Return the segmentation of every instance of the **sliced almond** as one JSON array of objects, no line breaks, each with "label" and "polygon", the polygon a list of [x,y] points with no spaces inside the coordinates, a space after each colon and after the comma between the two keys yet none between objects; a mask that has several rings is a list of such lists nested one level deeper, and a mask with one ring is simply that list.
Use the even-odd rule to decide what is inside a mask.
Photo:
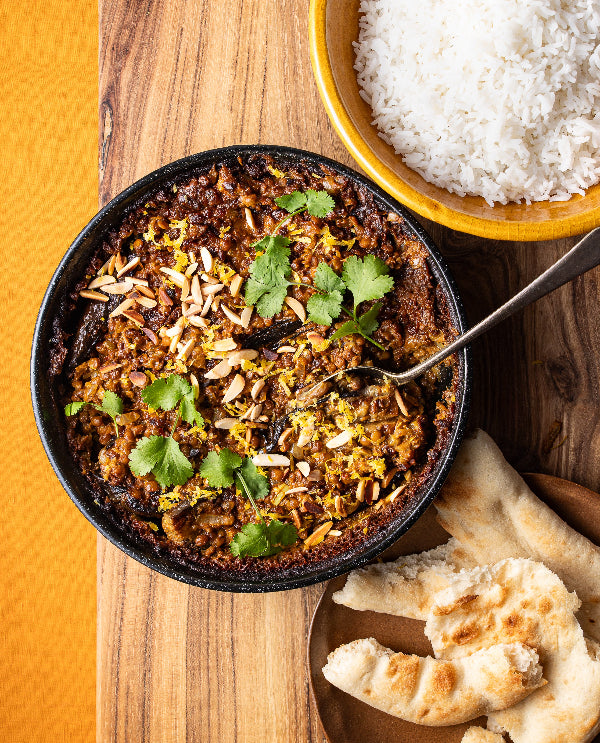
[{"label": "sliced almond", "polygon": [[278,440],[278,446],[281,447],[289,437],[292,434],[293,430],[292,428],[288,428],[283,431]]},{"label": "sliced almond", "polygon": [[238,345],[233,338],[223,338],[225,339],[218,340],[213,343],[213,347],[214,351],[231,351],[236,350]]},{"label": "sliced almond", "polygon": [[249,326],[250,322],[253,311],[253,307],[245,307],[242,311],[240,316],[241,320],[242,327],[246,330]]},{"label": "sliced almond", "polygon": [[146,297],[138,297],[136,300],[138,304],[144,307],[149,309],[153,308],[157,306],[157,301],[153,299]]},{"label": "sliced almond", "polygon": [[198,262],[192,262],[187,268],[184,273],[186,277],[191,279],[191,278],[194,274],[198,266]]},{"label": "sliced almond", "polygon": [[300,486],[288,490],[285,492],[285,496],[297,493],[304,492],[308,491],[308,487],[304,486]]},{"label": "sliced almond", "polygon": [[233,277],[231,281],[229,286],[230,292],[233,297],[237,297],[243,282],[243,277],[236,273]]},{"label": "sliced almond", "polygon": [[285,302],[292,310],[303,323],[306,321],[306,311],[304,306],[298,300],[293,297],[285,297]]},{"label": "sliced almond", "polygon": [[110,284],[115,283],[116,281],[115,277],[110,275],[102,275],[104,276],[97,277],[91,281],[87,288],[91,290]]},{"label": "sliced almond", "polygon": [[220,301],[220,296],[214,296],[211,303],[211,309],[214,313],[215,312],[219,309]]},{"label": "sliced almond", "polygon": [[144,334],[150,339],[152,343],[157,344],[158,344],[159,340],[156,334],[150,329],[146,327],[142,327],[141,329]]},{"label": "sliced almond", "polygon": [[111,274],[112,275],[115,271],[117,256],[117,254],[113,254],[113,255],[109,260],[107,263],[107,273]]},{"label": "sliced almond", "polygon": [[131,283],[137,286],[148,286],[148,281],[143,279],[141,279],[134,277],[128,277],[127,276],[126,281]]},{"label": "sliced almond", "polygon": [[308,462],[304,461],[300,461],[296,463],[296,467],[301,473],[304,477],[308,477],[308,476],[310,472],[310,466]]},{"label": "sliced almond", "polygon": [[146,386],[148,382],[148,378],[145,373],[137,371],[133,371],[129,374],[129,378],[133,384],[137,387],[142,388]]},{"label": "sliced almond", "polygon": [[245,380],[243,376],[239,374],[236,374],[224,395],[223,400],[223,405],[232,401],[241,394],[245,386]]},{"label": "sliced almond", "polygon": [[394,391],[394,395],[399,408],[402,415],[408,417],[409,413],[403,398],[399,390],[396,388]]},{"label": "sliced almond", "polygon": [[182,288],[186,279],[185,275],[182,273],[173,269],[166,267],[161,267],[159,270],[170,278],[172,282],[180,288]]},{"label": "sliced almond", "polygon": [[160,287],[158,290],[159,301],[166,306],[172,306],[173,302],[163,287]]},{"label": "sliced almond", "polygon": [[271,467],[290,467],[290,459],[286,456],[278,454],[259,453],[253,457],[252,461],[256,466]]},{"label": "sliced almond", "polygon": [[190,290],[190,281],[187,275],[184,279],[184,280],[183,284],[181,288],[180,300],[183,302],[189,296]]},{"label": "sliced almond", "polygon": [[139,313],[130,309],[126,309],[121,314],[131,321],[135,323],[138,327],[142,327],[144,324],[144,320],[143,316]]},{"label": "sliced almond", "polygon": [[356,497],[357,501],[362,502],[364,501],[365,493],[367,484],[367,480],[361,479],[357,487],[356,493]]},{"label": "sliced almond", "polygon": [[323,524],[316,528],[308,538],[304,540],[305,547],[310,547],[314,546],[324,539],[334,523],[330,521]]},{"label": "sliced almond", "polygon": [[249,418],[253,422],[258,420],[261,414],[263,408],[262,404],[258,403],[253,406]]},{"label": "sliced almond", "polygon": [[337,530],[332,529],[328,532],[327,537],[337,537],[341,536],[343,532],[339,530]]},{"label": "sliced almond", "polygon": [[297,444],[299,447],[303,447],[311,441],[313,436],[314,430],[314,426],[310,426],[303,427],[298,437]]},{"label": "sliced almond", "polygon": [[188,318],[195,315],[200,314],[203,308],[203,304],[190,304],[192,305],[185,306],[182,311],[183,315]]},{"label": "sliced almond", "polygon": [[244,209],[246,220],[247,223],[251,230],[254,231],[256,230],[256,227],[252,212],[251,211],[248,207],[245,207]]},{"label": "sliced almond", "polygon": [[347,517],[347,513],[344,501],[339,495],[335,497],[334,503],[336,511],[343,517]]},{"label": "sliced almond", "polygon": [[176,359],[185,361],[193,349],[195,345],[195,339],[191,338],[193,339],[188,340],[183,347],[179,352]]},{"label": "sliced almond", "polygon": [[219,279],[213,276],[208,275],[208,274],[204,272],[200,274],[200,276],[204,282],[206,282],[210,284],[216,284],[220,283]]},{"label": "sliced almond", "polygon": [[176,353],[179,342],[183,333],[183,329],[178,329],[178,333],[172,337],[169,347],[169,353]]},{"label": "sliced almond", "polygon": [[125,265],[125,261],[123,257],[119,251],[115,256],[115,260],[114,269],[118,272],[122,270]]},{"label": "sliced almond", "polygon": [[207,248],[203,246],[200,250],[200,255],[204,269],[205,273],[210,273],[213,267],[213,256]]},{"label": "sliced almond", "polygon": [[295,347],[287,345],[288,346],[282,346],[276,349],[276,352],[280,354],[283,353],[293,353],[297,350]]},{"label": "sliced almond", "polygon": [[137,285],[136,290],[141,294],[151,299],[155,299],[155,296],[153,291],[148,286],[142,285]]},{"label": "sliced almond", "polygon": [[107,285],[102,287],[102,291],[108,294],[115,295],[121,295],[125,294],[133,289],[134,285],[131,281],[125,281]]},{"label": "sliced almond", "polygon": [[109,315],[109,317],[115,317],[119,315],[124,311],[130,309],[136,305],[136,300],[129,298],[127,298],[116,307]]},{"label": "sliced almond", "polygon": [[292,509],[291,513],[294,523],[299,531],[302,527],[302,521],[297,509]]},{"label": "sliced almond", "polygon": [[206,328],[209,326],[209,322],[205,318],[196,316],[190,316],[189,319],[189,324],[195,327],[202,328]]},{"label": "sliced almond", "polygon": [[346,444],[352,439],[352,435],[350,431],[344,430],[339,434],[334,437],[325,443],[327,448],[332,449],[340,447]]},{"label": "sliced almond", "polygon": [[218,293],[223,289],[225,285],[221,283],[211,284],[213,283],[206,283],[201,285],[202,292],[204,296],[213,296]]},{"label": "sliced almond", "polygon": [[113,371],[117,369],[122,368],[123,364],[119,363],[113,362],[99,368],[98,371],[100,373],[107,373]]},{"label": "sliced almond", "polygon": [[386,473],[381,483],[383,488],[387,488],[396,474],[398,473],[399,469],[400,468],[393,468]]},{"label": "sliced almond", "polygon": [[139,256],[136,256],[125,265],[121,269],[117,271],[117,278],[119,278],[130,271],[134,268],[140,264],[140,260]]},{"label": "sliced almond", "polygon": [[190,288],[193,300],[195,304],[202,305],[204,302],[204,297],[201,290],[199,280],[196,274],[192,279]]},{"label": "sliced almond", "polygon": [[201,317],[203,317],[207,315],[209,311],[212,304],[212,298],[213,297],[209,296],[204,303],[201,313],[200,312]]},{"label": "sliced almond", "polygon": [[224,378],[230,374],[232,370],[232,368],[227,358],[216,365],[209,371],[204,375],[206,379],[213,380]]},{"label": "sliced almond", "polygon": [[241,317],[228,308],[225,304],[221,304],[221,309],[227,318],[233,323],[241,326],[242,324]]},{"label": "sliced almond", "polygon": [[266,384],[263,379],[258,379],[254,384],[251,391],[251,395],[252,399],[256,401]]},{"label": "sliced almond", "polygon": [[108,298],[105,294],[92,290],[84,289],[79,292],[79,295],[83,298],[104,302],[108,302]]},{"label": "sliced almond", "polygon": [[164,331],[164,335],[167,337],[172,338],[176,336],[181,334],[183,329],[180,324],[175,324],[172,328],[168,328]]},{"label": "sliced almond", "polygon": [[397,497],[400,494],[406,489],[407,485],[405,484],[398,487],[392,491],[388,497],[390,502],[393,502]]},{"label": "sliced almond", "polygon": [[244,361],[249,361],[253,360],[259,356],[258,351],[254,349],[243,349],[241,350],[232,352],[228,357],[228,360],[231,366],[235,366],[240,364]]},{"label": "sliced almond", "polygon": [[239,423],[241,421],[237,418],[224,418],[214,422],[215,428],[223,430],[229,430]]}]

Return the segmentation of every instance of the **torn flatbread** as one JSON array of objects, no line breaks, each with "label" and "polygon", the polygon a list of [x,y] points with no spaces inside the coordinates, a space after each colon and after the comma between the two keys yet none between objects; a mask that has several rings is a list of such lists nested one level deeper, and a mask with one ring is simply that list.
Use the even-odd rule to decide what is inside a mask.
[{"label": "torn flatbread", "polygon": [[461,743],[505,743],[505,739],[501,735],[477,726],[471,726],[465,733],[462,739]]}]

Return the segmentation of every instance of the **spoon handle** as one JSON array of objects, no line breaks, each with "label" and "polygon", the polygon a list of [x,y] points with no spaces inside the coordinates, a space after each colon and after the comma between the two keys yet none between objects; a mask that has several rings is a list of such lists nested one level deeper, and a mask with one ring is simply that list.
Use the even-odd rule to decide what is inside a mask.
[{"label": "spoon handle", "polygon": [[409,375],[413,378],[425,372],[450,355],[462,349],[472,341],[516,312],[600,264],[600,228],[596,228],[582,239],[561,258],[543,273],[499,308],[451,343],[417,366],[398,376],[402,377]]}]

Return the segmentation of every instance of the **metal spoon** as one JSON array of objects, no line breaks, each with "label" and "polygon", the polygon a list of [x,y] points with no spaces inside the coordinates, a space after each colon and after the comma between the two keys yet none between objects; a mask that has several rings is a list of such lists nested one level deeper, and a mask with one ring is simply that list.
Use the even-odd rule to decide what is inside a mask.
[{"label": "metal spoon", "polygon": [[595,228],[553,265],[503,305],[447,346],[441,349],[429,358],[408,370],[396,373],[372,366],[358,366],[341,369],[322,379],[306,391],[302,390],[301,398],[306,400],[317,387],[348,373],[373,376],[388,379],[398,385],[403,385],[421,375],[449,356],[461,350],[472,341],[516,312],[600,264],[600,228]]}]

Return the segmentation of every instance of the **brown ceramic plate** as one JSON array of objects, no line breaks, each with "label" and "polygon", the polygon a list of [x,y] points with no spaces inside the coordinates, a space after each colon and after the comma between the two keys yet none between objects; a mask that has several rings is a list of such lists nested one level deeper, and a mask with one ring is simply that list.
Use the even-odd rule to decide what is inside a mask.
[{"label": "brown ceramic plate", "polygon": [[[340,576],[329,583],[315,611],[310,632],[308,654],[311,687],[323,728],[329,743],[459,743],[469,725],[480,724],[485,728],[485,718],[458,726],[436,728],[412,724],[386,714],[357,700],[328,683],[321,672],[329,653],[340,645],[359,638],[373,636],[385,646],[399,651],[424,655],[432,654],[432,648],[423,631],[424,622],[365,611],[356,611],[332,602],[332,594],[344,585],[345,577]],[[600,545],[600,496],[586,488],[556,477],[538,474],[525,474],[525,479],[534,492],[568,523],[595,543]],[[435,522],[434,509],[430,507],[412,529],[381,556],[388,561],[401,555],[430,549],[446,541],[449,535]],[[600,743],[599,734],[592,743]]]}]

